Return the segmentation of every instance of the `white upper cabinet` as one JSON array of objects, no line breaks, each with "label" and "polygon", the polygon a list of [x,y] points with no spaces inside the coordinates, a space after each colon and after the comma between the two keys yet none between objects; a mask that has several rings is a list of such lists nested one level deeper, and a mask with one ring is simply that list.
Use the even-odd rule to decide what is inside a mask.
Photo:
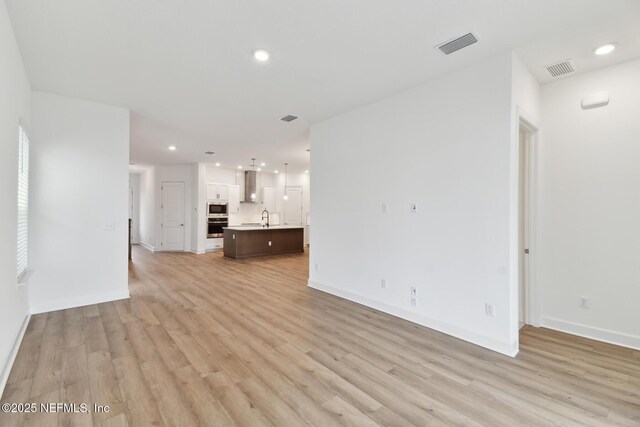
[{"label": "white upper cabinet", "polygon": [[229,201],[229,185],[225,184],[207,183],[206,186],[206,196],[207,200]]},{"label": "white upper cabinet", "polygon": [[229,200],[229,185],[221,184],[218,185],[218,190],[221,197],[220,198],[221,200],[225,200],[225,201]]},{"label": "white upper cabinet", "polygon": [[240,193],[238,185],[227,185],[228,197],[228,214],[235,214],[239,212],[240,208]]},{"label": "white upper cabinet", "polygon": [[275,211],[276,207],[275,188],[265,187],[263,189],[263,201],[264,209],[266,209],[270,213]]}]

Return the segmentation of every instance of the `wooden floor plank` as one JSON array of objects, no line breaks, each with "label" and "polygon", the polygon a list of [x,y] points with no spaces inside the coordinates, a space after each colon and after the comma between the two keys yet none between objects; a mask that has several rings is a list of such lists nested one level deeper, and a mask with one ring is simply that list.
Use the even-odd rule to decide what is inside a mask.
[{"label": "wooden floor plank", "polygon": [[0,426],[29,425],[161,426],[166,425],[258,426],[262,425],[361,426],[453,425],[518,426],[640,425],[640,352],[545,329],[526,327],[521,331],[520,353],[513,359],[355,303],[307,288],[309,254],[241,260],[229,260],[218,254],[152,253],[136,246],[129,273],[131,299],[32,316],[2,397],[2,402],[62,402],[108,405],[111,412],[93,415],[64,413],[0,414]]}]

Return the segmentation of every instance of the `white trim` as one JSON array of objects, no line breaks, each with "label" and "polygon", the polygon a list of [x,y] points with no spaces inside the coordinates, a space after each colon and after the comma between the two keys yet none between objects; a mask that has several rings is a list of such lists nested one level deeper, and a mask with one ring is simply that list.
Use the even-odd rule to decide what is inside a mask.
[{"label": "white trim", "polygon": [[17,335],[4,367],[0,376],[0,396],[2,396],[12,368],[25,333],[31,317],[31,315],[27,314]]},{"label": "white trim", "polygon": [[152,246],[144,242],[140,241],[138,244],[151,252],[155,252],[155,248]]},{"label": "white trim", "polygon": [[207,252],[204,250],[190,250],[192,251],[188,251],[188,252],[198,255],[204,254]]},{"label": "white trim", "polygon": [[518,345],[517,341],[509,344],[450,324],[427,317],[418,313],[389,305],[358,294],[309,280],[307,285],[311,288],[349,300],[414,323],[439,331],[452,336],[511,357],[515,357],[518,352]]},{"label": "white trim", "polygon": [[32,304],[31,309],[31,314],[37,314],[65,309],[85,306],[118,300],[127,299],[130,297],[128,288],[127,290],[96,295],[92,295],[60,299],[39,304]]},{"label": "white trim", "polygon": [[[537,184],[538,180],[537,165],[537,150],[539,142],[539,134],[540,128],[532,116],[518,105],[516,109],[516,114],[518,151],[520,147],[519,134],[520,124],[527,129],[527,136],[529,140],[527,158],[529,170],[527,186],[527,228],[526,233],[529,252],[527,256],[526,298],[525,323],[537,327],[541,326],[541,300],[536,280],[537,238]],[[517,256],[516,262],[519,262],[519,240],[515,248]],[[519,228],[519,208],[518,210],[518,230]],[[519,308],[519,294],[517,303]],[[519,163],[519,150],[518,152],[518,165]],[[519,280],[517,288],[519,293]],[[516,176],[516,181],[520,176]]]},{"label": "white trim", "polygon": [[572,322],[550,317],[542,317],[542,326],[562,332],[612,344],[630,348],[636,350],[640,350],[640,336],[629,334]]}]

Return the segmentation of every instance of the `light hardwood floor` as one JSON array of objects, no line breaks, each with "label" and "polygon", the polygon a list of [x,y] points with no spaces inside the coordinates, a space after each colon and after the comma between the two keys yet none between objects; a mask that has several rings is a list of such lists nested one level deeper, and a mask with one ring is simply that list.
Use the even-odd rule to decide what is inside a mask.
[{"label": "light hardwood floor", "polygon": [[543,329],[527,328],[522,332],[521,350],[517,358],[510,358],[356,304],[306,287],[308,258],[307,254],[237,261],[222,258],[221,254],[194,254],[150,253],[136,246],[130,270],[131,299],[33,316],[1,402],[65,402],[110,405],[109,414],[0,414],[0,425],[103,425],[107,426],[192,425],[294,426],[447,425],[525,426],[532,425],[640,425],[640,352]]}]

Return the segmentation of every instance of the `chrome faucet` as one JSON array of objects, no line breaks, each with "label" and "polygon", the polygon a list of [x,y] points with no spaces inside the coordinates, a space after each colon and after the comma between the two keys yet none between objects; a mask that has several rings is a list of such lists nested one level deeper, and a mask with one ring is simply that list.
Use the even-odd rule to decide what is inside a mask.
[{"label": "chrome faucet", "polygon": [[268,210],[264,209],[262,212],[262,221],[264,221],[265,219],[265,215],[266,213],[266,223],[262,225],[265,227],[269,228],[269,214]]}]

